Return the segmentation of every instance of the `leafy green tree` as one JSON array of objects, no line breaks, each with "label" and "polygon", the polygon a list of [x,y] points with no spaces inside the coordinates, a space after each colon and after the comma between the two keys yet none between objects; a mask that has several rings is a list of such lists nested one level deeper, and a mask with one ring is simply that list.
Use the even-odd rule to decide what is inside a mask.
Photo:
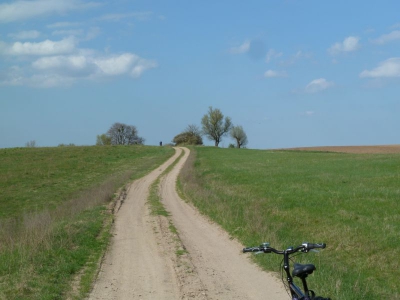
[{"label": "leafy green tree", "polygon": [[100,134],[102,135],[97,135],[96,144],[96,145],[101,146],[107,145],[111,145],[111,138],[105,134]]},{"label": "leafy green tree", "polygon": [[242,127],[243,126],[233,126],[230,131],[230,134],[233,139],[235,139],[237,148],[241,148],[243,146],[247,145],[248,141],[247,136],[245,132]]},{"label": "leafy green tree", "polygon": [[211,107],[209,107],[208,113],[204,115],[201,121],[203,134],[209,139],[214,141],[217,148],[221,141],[223,136],[227,135],[230,130],[232,126],[231,118],[225,117],[219,109],[214,109]]}]

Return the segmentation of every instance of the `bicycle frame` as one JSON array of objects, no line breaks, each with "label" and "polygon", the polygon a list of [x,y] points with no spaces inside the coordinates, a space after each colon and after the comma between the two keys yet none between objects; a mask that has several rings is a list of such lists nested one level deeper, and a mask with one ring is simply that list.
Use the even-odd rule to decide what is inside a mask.
[{"label": "bicycle frame", "polygon": [[293,278],[290,273],[290,269],[289,256],[288,250],[285,250],[283,254],[284,256],[284,264],[283,269],[285,270],[290,291],[292,298],[292,300],[297,300],[301,299],[308,300],[310,295],[309,296],[310,291],[308,288],[307,283],[305,278],[302,278],[303,287],[304,293],[302,291],[293,281]]},{"label": "bicycle frame", "polygon": [[314,292],[310,290],[308,290],[307,284],[305,279],[302,279],[304,294],[300,287],[297,286],[293,281],[292,277],[289,275],[287,278],[288,283],[292,299],[293,300],[308,300],[313,298],[309,298],[314,296]]},{"label": "bicycle frame", "polygon": [[305,296],[299,287],[292,282],[293,283],[289,283],[290,293],[291,291],[292,300],[300,300],[300,299],[304,300],[308,300],[309,298]]}]

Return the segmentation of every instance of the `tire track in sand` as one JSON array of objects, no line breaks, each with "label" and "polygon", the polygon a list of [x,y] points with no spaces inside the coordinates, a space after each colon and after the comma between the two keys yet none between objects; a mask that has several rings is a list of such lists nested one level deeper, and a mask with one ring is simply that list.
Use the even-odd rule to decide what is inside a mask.
[{"label": "tire track in sand", "polygon": [[[240,252],[244,245],[230,239],[227,233],[198,213],[196,209],[179,198],[175,189],[177,176],[189,154],[189,149],[177,147],[175,155],[158,168],[146,176],[132,183],[121,209],[117,212],[110,246],[102,265],[99,275],[89,299],[231,299],[265,299],[282,300],[288,297],[281,284],[274,276],[262,271]],[[169,173],[162,178],[160,185],[160,194],[162,203],[170,213],[171,217],[152,216],[146,203],[150,186],[166,168],[178,158],[183,150],[185,154]],[[178,235],[172,234],[169,228],[170,219],[177,229]],[[177,255],[177,248],[187,250]]]}]

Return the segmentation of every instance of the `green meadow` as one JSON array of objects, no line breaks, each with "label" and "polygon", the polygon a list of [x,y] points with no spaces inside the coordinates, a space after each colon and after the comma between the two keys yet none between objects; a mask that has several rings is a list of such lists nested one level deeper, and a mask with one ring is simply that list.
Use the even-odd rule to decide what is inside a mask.
[{"label": "green meadow", "polygon": [[[185,199],[194,203],[202,212],[220,225],[246,246],[257,246],[263,242],[270,242],[272,246],[279,249],[307,242],[324,242],[328,247],[318,253],[310,253],[296,257],[297,261],[314,263],[318,269],[309,279],[309,286],[316,291],[317,295],[328,296],[334,299],[400,299],[400,289],[398,283],[400,276],[400,154],[351,154],[322,152],[268,151],[200,147],[193,148],[189,160],[179,176],[178,186]],[[279,272],[281,257],[273,254],[254,256],[257,263],[267,270]]]},{"label": "green meadow", "polygon": [[126,146],[103,146],[97,147],[18,148],[0,150],[0,299],[82,299],[90,289],[99,261],[105,250],[110,236],[109,231],[113,221],[110,204],[118,189],[123,194],[125,184],[150,172],[173,155],[174,150],[169,147]]},{"label": "green meadow", "polygon": [[[400,299],[400,290],[397,283],[400,273],[399,263],[400,233],[400,154],[351,154],[322,152],[266,151],[243,149],[225,149],[210,147],[192,147],[190,156],[179,177],[178,190],[185,200],[192,202],[205,214],[218,223],[246,246],[255,246],[267,241],[277,248],[284,248],[306,242],[326,242],[327,248],[317,253],[310,253],[296,257],[297,261],[314,263],[318,269],[309,279],[309,285],[318,295],[329,296],[333,299]],[[0,149],[0,299],[82,299],[89,291],[100,260],[107,246],[113,219],[111,205],[118,189],[123,194],[125,184],[148,173],[174,154],[171,147],[123,146],[103,146],[99,147],[72,147]],[[272,254],[253,256],[254,260],[266,270],[279,271],[280,257]],[[149,202],[155,214],[168,214],[157,202],[156,182],[152,187]]]}]

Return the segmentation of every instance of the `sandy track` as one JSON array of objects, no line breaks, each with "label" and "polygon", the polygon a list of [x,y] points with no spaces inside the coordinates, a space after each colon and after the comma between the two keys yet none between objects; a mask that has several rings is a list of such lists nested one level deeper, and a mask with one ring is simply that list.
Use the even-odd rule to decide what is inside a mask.
[{"label": "sandy track", "polygon": [[[189,154],[188,148],[177,148],[174,156],[161,166],[148,175],[134,182],[128,192],[127,198],[116,215],[114,234],[96,283],[89,299],[268,299],[279,300],[288,298],[279,280],[252,264],[246,255],[241,254],[242,245],[230,239],[225,232],[202,216],[192,207],[180,199],[175,190],[176,177]],[[160,187],[160,193],[163,204],[171,214],[169,218],[151,216],[146,203],[150,186],[165,169],[177,159],[181,151],[185,151],[184,156],[167,176],[163,177]],[[172,233],[169,228],[171,221],[177,230],[178,235]]]}]

